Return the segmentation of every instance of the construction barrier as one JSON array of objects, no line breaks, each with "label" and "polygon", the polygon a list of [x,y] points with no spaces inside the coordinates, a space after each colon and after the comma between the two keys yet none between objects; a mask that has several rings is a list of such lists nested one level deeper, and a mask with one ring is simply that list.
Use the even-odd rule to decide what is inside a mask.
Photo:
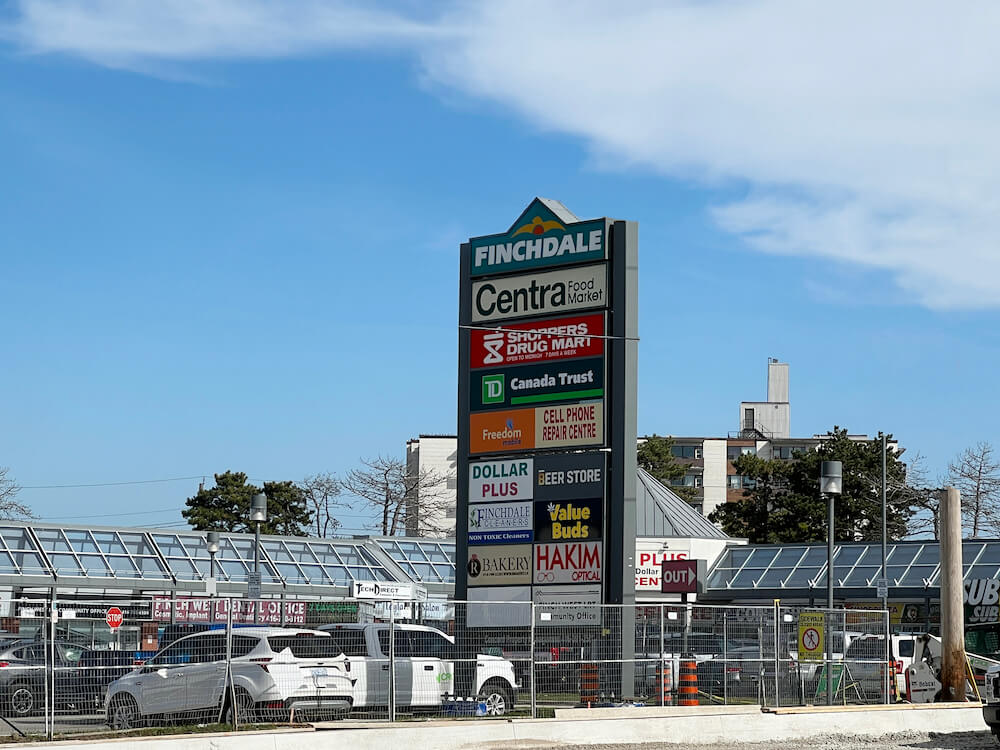
[{"label": "construction barrier", "polygon": [[680,672],[678,680],[678,706],[699,706],[698,691],[697,663],[695,659],[691,658],[683,658],[680,662]]},{"label": "construction barrier", "polygon": [[656,705],[666,706],[671,704],[672,679],[672,675],[670,666],[664,665],[657,665],[656,670],[656,681],[655,686],[656,696],[655,701]]},{"label": "construction barrier", "polygon": [[593,663],[586,663],[581,665],[580,672],[580,694],[581,704],[586,705],[597,702],[599,694],[599,672],[598,665]]}]

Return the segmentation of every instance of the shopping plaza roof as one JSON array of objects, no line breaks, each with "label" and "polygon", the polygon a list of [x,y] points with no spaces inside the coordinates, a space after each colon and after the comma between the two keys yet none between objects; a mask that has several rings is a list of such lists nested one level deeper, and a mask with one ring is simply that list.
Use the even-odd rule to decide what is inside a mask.
[{"label": "shopping plaza roof", "polygon": [[[0,527],[0,586],[141,592],[204,592],[209,573],[210,558],[202,531],[58,526],[4,522]],[[263,535],[260,568],[264,595],[287,593],[305,596],[347,596],[353,581],[416,583],[435,595],[451,595],[455,579],[455,540],[396,537],[367,537],[328,539]],[[735,545],[728,546],[709,569],[705,598],[714,601],[778,598],[819,598],[826,594],[826,546],[821,544]],[[940,551],[936,540],[889,543],[886,563],[892,596],[937,596],[940,574]],[[844,543],[835,546],[834,573],[837,596],[874,599],[882,559],[879,543]],[[215,558],[219,593],[245,594],[254,563],[253,535],[220,532],[220,549]],[[1000,540],[966,540],[962,546],[965,579],[1000,578]]]},{"label": "shopping plaza roof", "polygon": [[[210,557],[203,532],[128,528],[51,526],[6,522],[0,525],[0,585],[94,589],[127,589],[133,591],[203,591],[210,574]],[[262,535],[260,568],[262,589],[266,594],[286,591],[302,594],[344,594],[354,581],[417,582],[432,590],[453,588],[455,542],[374,538],[326,539]],[[220,592],[244,593],[254,565],[254,535],[221,532],[215,562],[215,574]]]}]

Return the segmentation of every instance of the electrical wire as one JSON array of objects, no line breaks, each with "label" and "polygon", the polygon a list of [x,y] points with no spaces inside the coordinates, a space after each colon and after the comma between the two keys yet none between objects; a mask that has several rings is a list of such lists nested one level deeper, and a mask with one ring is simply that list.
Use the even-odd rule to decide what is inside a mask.
[{"label": "electrical wire", "polygon": [[204,474],[184,477],[161,479],[142,480],[78,484],[50,485],[24,486],[19,486],[19,490],[56,489],[100,487],[134,485],[161,483],[201,479],[210,475]]},{"label": "electrical wire", "polygon": [[506,328],[497,326],[458,325],[459,329],[470,330],[477,330],[491,332],[506,332],[526,334],[543,335],[551,337],[570,338],[576,337],[609,340],[640,341],[639,337],[588,334],[570,334],[563,332],[541,329],[528,329]]}]

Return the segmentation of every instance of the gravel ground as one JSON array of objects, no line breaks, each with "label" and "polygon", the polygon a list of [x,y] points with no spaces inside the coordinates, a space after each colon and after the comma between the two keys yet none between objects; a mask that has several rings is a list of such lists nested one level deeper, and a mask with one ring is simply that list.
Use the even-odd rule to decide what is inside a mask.
[{"label": "gravel ground", "polygon": [[882,736],[877,738],[853,735],[817,735],[806,740],[771,742],[731,742],[693,745],[669,743],[595,745],[579,746],[554,744],[540,745],[505,745],[520,750],[679,750],[689,748],[693,750],[799,750],[806,748],[813,750],[996,750],[1000,747],[988,730],[983,732],[941,733],[909,732]]}]

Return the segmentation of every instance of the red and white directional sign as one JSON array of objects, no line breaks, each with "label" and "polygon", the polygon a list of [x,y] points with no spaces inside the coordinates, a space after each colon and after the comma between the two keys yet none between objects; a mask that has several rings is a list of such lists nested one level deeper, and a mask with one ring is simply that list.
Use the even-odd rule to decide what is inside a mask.
[{"label": "red and white directional sign", "polygon": [[117,607],[111,607],[107,610],[106,617],[106,624],[113,630],[118,628],[123,624],[124,618],[122,611]]},{"label": "red and white directional sign", "polygon": [[698,583],[698,560],[663,560],[661,564],[661,593],[673,593],[688,594],[697,593]]}]

